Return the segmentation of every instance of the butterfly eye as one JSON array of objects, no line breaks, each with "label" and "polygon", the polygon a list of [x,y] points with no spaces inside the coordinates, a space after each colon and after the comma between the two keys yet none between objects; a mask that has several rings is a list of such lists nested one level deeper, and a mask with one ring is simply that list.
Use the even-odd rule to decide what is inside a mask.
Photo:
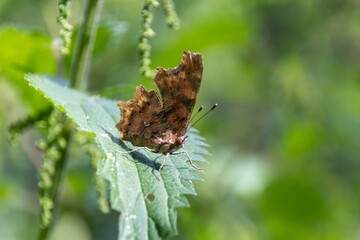
[{"label": "butterfly eye", "polygon": [[146,127],[150,126],[150,122],[145,121],[143,122],[145,126]]}]

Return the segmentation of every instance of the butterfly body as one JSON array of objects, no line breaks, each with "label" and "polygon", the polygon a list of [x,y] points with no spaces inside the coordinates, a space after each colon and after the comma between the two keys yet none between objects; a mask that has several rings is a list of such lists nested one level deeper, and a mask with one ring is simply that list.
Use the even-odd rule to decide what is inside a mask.
[{"label": "butterfly body", "polygon": [[181,62],[177,67],[168,69],[161,68],[157,68],[157,73],[153,81],[159,89],[161,94],[161,98],[154,90],[148,90],[142,85],[138,86],[135,91],[134,98],[126,102],[118,101],[117,103],[121,112],[121,117],[120,122],[115,125],[122,135],[122,140],[129,141],[135,146],[146,147],[156,152],[161,153],[166,155],[174,152],[179,149],[184,145],[186,138],[185,134],[187,130],[200,87],[202,79],[203,65],[201,54],[185,51]]}]

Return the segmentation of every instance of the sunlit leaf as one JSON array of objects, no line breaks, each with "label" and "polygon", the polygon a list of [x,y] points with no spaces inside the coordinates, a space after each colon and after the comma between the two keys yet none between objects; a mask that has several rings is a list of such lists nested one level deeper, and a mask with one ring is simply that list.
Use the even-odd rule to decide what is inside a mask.
[{"label": "sunlit leaf", "polygon": [[34,90],[28,88],[28,84],[24,79],[24,73],[33,72],[51,74],[55,73],[56,65],[52,45],[52,41],[50,37],[42,33],[33,31],[26,31],[10,27],[6,28],[0,28],[0,74],[9,82],[14,86],[24,103],[31,107],[33,109],[42,109],[44,101],[42,101],[40,96],[36,94]]}]

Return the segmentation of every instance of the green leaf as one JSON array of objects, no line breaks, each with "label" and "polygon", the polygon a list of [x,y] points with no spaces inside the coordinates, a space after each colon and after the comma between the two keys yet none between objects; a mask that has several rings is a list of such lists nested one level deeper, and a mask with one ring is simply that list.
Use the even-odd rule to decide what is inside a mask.
[{"label": "green leaf", "polygon": [[23,102],[32,108],[34,112],[44,108],[42,99],[36,94],[34,90],[28,88],[28,84],[24,79],[24,74],[30,72],[39,72],[45,74],[51,74],[55,73],[56,65],[52,45],[52,41],[49,36],[39,32],[22,30],[11,27],[4,27],[0,29],[0,74],[15,87],[19,95],[23,100]]},{"label": "green leaf", "polygon": [[[102,151],[104,158],[98,162],[97,173],[109,181],[111,190],[111,202],[112,208],[120,212],[119,227],[119,239],[155,239],[164,238],[177,234],[176,224],[177,216],[176,208],[190,206],[184,194],[196,194],[192,180],[200,178],[191,171],[192,167],[187,163],[185,154],[174,155],[167,161],[161,172],[157,170],[164,156],[146,150],[142,150],[129,153],[124,153],[134,148],[130,143],[119,140],[120,136],[114,124],[119,121],[119,110],[115,101],[85,94],[56,84],[50,78],[34,75],[27,75],[26,78],[34,88],[43,93],[45,97],[75,122],[81,131],[85,131],[95,136],[96,141]],[[197,135],[196,130],[191,130],[184,148],[194,160],[205,161],[201,154],[206,154],[204,139]]]}]

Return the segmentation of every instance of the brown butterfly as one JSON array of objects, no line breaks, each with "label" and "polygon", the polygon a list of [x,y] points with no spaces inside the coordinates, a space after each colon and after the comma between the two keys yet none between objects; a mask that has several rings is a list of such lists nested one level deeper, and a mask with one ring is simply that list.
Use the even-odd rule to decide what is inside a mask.
[{"label": "brown butterfly", "polygon": [[[181,62],[177,67],[169,69],[157,68],[157,73],[154,80],[155,85],[159,88],[161,95],[161,100],[155,90],[148,90],[142,85],[138,86],[135,91],[134,98],[126,102],[118,101],[117,103],[121,112],[121,121],[115,125],[122,135],[122,140],[129,141],[135,146],[148,148],[157,153],[161,153],[167,156],[174,153],[184,145],[186,139],[185,135],[187,131],[202,79],[203,67],[202,55],[198,53],[193,53],[189,51],[184,51],[183,57]],[[186,154],[190,162],[194,168],[199,169],[195,166],[186,152],[181,152]],[[160,167],[161,170],[166,159],[166,157]]]}]

